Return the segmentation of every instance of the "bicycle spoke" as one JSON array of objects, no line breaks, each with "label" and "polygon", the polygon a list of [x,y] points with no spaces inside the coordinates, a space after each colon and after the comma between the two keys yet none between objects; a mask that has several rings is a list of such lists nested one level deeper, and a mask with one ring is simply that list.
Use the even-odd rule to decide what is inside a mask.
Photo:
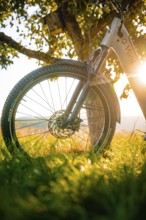
[{"label": "bicycle spoke", "polygon": [[46,102],[46,100],[41,97],[43,96],[39,96],[41,95],[33,89],[31,90],[34,91],[35,94],[42,100],[47,104],[49,105],[49,106],[52,110],[53,113],[54,108],[51,106],[50,105],[50,104]]},{"label": "bicycle spoke", "polygon": [[51,99],[53,106],[54,112],[55,110],[55,106],[53,97],[52,92],[50,85],[49,79],[48,81],[47,79],[49,91],[50,93]]},{"label": "bicycle spoke", "polygon": [[[27,116],[29,120],[44,120],[44,118],[42,118],[32,115],[19,111],[17,111],[16,114],[16,120],[14,121],[24,121],[27,119],[23,118],[25,119],[20,119],[20,117],[17,117],[17,113],[18,115],[22,115],[24,116],[22,117]],[[18,120],[18,118],[19,118],[19,119]],[[45,118],[45,120],[46,120],[46,119]]]},{"label": "bicycle spoke", "polygon": [[67,103],[67,101],[71,92],[72,88],[73,90],[73,86],[75,83],[75,78],[72,82],[70,87],[68,91],[67,90],[66,88],[66,94],[65,99],[63,103],[63,107],[65,104],[66,102],[66,108],[67,106],[68,101]]},{"label": "bicycle spoke", "polygon": [[42,104],[41,104],[30,97],[26,95],[26,97],[35,103],[39,106],[40,106],[45,109],[51,112],[53,112],[48,108],[46,107]]},{"label": "bicycle spoke", "polygon": [[[45,132],[39,132],[34,134],[30,134],[22,136],[18,136],[19,140],[21,138],[25,138],[33,136],[36,136],[37,135],[37,137],[34,138],[35,139],[36,138],[39,136],[38,135],[46,134],[44,133],[50,133],[47,131],[43,131]],[[31,140],[30,139],[30,141],[31,141]],[[28,142],[27,141],[27,143],[28,143]],[[33,139],[32,139],[32,140],[33,140]]]},{"label": "bicycle spoke", "polygon": [[[26,152],[29,152],[32,148],[33,150],[34,145],[36,149],[36,144],[37,146],[42,139],[42,137],[43,137],[47,134],[43,134],[39,136],[39,140],[38,138],[35,143],[28,149],[27,150]],[[37,153],[36,151],[35,154]],[[48,137],[48,134],[47,135]],[[34,139],[33,138],[33,140],[34,140]],[[40,148],[40,145],[39,146]]]},{"label": "bicycle spoke", "polygon": [[59,97],[61,110],[62,110],[62,103],[61,98],[60,87],[57,79],[57,85]]},{"label": "bicycle spoke", "polygon": [[[34,126],[44,123],[42,122],[46,122],[46,120],[43,120],[43,121],[35,123],[28,125],[16,128],[16,130],[24,129],[25,128],[29,128],[30,126]],[[25,122],[27,122],[26,120]],[[18,120],[17,119],[17,121],[18,121]]]},{"label": "bicycle spoke", "polygon": [[42,86],[40,82],[39,86],[40,84],[41,89],[45,99],[47,104],[49,105],[47,106],[50,106],[49,103],[48,99]]},{"label": "bicycle spoke", "polygon": [[46,118],[41,115],[37,112],[33,110],[27,106],[21,103],[20,103],[22,106],[34,113],[40,117],[45,120],[48,120]]}]

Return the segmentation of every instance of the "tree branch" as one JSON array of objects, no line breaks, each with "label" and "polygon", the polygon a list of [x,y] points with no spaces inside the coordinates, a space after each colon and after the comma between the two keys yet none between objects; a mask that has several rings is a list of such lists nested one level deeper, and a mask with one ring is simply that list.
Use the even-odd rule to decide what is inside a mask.
[{"label": "tree branch", "polygon": [[10,37],[6,35],[2,32],[0,32],[0,42],[4,43],[21,53],[29,57],[37,59],[43,61],[47,63],[49,63],[49,64],[54,62],[55,58],[52,57],[45,53],[38,51],[28,49],[21,45]]}]

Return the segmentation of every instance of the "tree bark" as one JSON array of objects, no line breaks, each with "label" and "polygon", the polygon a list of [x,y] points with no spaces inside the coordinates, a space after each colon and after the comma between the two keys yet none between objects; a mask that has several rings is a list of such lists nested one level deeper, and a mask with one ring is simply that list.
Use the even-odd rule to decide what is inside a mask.
[{"label": "tree bark", "polygon": [[4,43],[11,47],[17,51],[29,57],[34,58],[38,60],[42,60],[43,61],[50,64],[53,63],[55,59],[47,54],[42,52],[28,49],[17,42],[10,37],[6,35],[2,32],[0,32],[0,42]]}]

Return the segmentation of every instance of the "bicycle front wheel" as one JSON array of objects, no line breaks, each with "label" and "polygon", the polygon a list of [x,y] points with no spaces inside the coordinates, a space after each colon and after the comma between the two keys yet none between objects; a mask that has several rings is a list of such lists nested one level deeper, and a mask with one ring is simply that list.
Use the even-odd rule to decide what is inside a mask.
[{"label": "bicycle front wheel", "polygon": [[104,83],[104,85],[92,86],[82,106],[78,115],[74,120],[70,128],[62,128],[61,125],[66,118],[65,111],[79,82],[86,82],[86,69],[87,68],[73,65],[59,65],[56,64],[40,68],[25,76],[14,88],[9,95],[3,109],[1,126],[4,140],[8,149],[12,154],[19,150],[28,154],[29,155],[34,157],[47,155],[52,152],[57,151],[68,151],[75,150],[82,151],[89,150],[93,147],[97,147],[98,150],[108,145],[109,144],[114,133],[116,121],[114,109],[114,106],[111,105],[112,101],[108,89]]}]

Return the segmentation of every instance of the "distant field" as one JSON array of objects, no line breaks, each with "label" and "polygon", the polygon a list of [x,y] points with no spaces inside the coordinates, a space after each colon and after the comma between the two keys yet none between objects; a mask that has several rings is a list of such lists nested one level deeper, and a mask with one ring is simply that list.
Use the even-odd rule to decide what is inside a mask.
[{"label": "distant field", "polygon": [[146,131],[146,124],[144,116],[124,116],[121,118],[121,122],[119,125],[117,122],[117,131],[128,131],[128,132],[132,131],[136,129],[140,129]]},{"label": "distant field", "polygon": [[46,157],[32,158],[27,158],[18,153],[14,158],[10,156],[4,145],[1,136],[0,139],[1,146],[0,151],[0,215],[2,220],[7,220],[46,219],[55,220],[62,219],[97,220],[129,220],[146,219],[145,205],[146,197],[146,143],[141,139],[141,135],[137,132],[130,137],[129,134],[119,132],[114,138],[110,148],[102,155],[97,155],[92,152],[80,152],[76,151],[53,153]]}]

